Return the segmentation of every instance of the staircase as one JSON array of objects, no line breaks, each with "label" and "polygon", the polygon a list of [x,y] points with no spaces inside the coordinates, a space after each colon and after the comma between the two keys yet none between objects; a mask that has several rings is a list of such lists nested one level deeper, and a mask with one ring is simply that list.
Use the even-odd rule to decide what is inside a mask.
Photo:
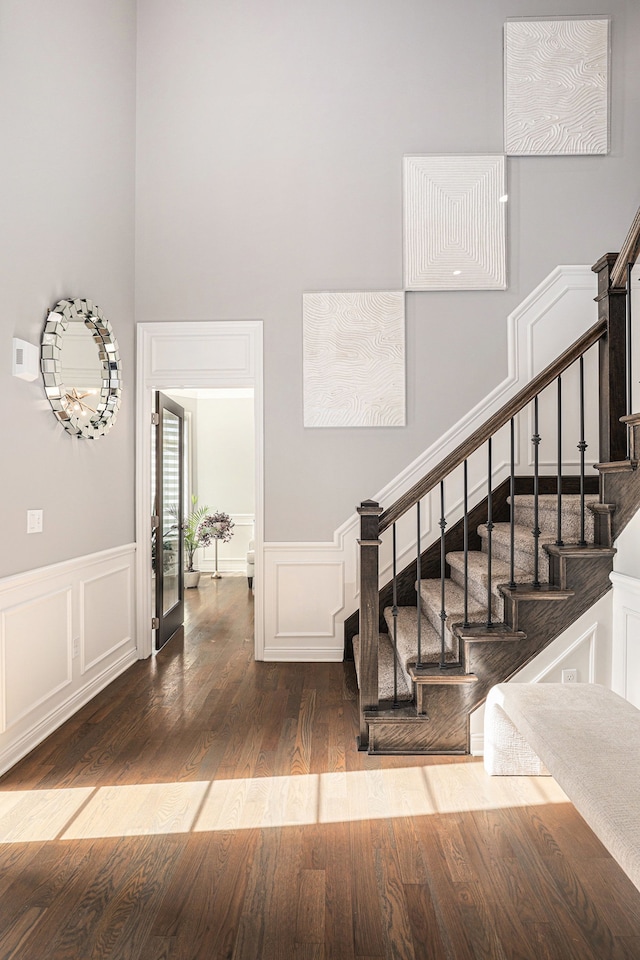
[{"label": "staircase", "polygon": [[[360,697],[360,748],[373,753],[469,753],[469,714],[483,703],[492,685],[509,679],[609,590],[615,538],[640,506],[640,415],[631,415],[630,370],[627,363],[626,289],[613,286],[613,278],[620,275],[619,256],[629,256],[629,236],[621,255],[608,254],[595,265],[599,283],[599,322],[388,510],[369,500],[361,505],[359,633],[352,637]],[[417,542],[421,544],[421,506],[428,495],[440,493],[440,537],[401,571],[397,571],[396,522],[411,510],[416,510]],[[600,461],[596,475],[586,477],[585,462],[583,359],[591,348],[599,352],[599,413]],[[580,473],[571,476],[562,461],[562,376],[574,363],[580,367],[580,394],[570,402],[580,404]],[[538,398],[547,388],[557,389],[557,473],[551,477],[539,475]],[[526,409],[532,410],[532,477],[515,476],[514,422],[517,416]],[[469,505],[467,470],[469,457],[482,447],[487,447],[487,498],[480,503]],[[492,442],[498,431],[511,427],[511,467],[509,479],[493,487]],[[445,490],[457,473],[464,475],[464,516],[452,523],[445,509]],[[391,528],[393,539],[393,579],[380,591],[378,585],[380,537]]]}]

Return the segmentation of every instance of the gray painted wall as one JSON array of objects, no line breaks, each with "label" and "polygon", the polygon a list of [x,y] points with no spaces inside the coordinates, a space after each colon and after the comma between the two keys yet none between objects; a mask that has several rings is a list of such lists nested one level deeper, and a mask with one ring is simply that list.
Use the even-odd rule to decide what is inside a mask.
[{"label": "gray painted wall", "polygon": [[[0,218],[0,269],[2,300],[3,361],[0,371],[2,473],[0,504],[0,577],[133,541],[133,472],[134,374],[133,335],[136,0],[2,0],[0,7],[0,175],[2,203]],[[125,384],[123,404],[118,422],[107,437],[94,442],[71,438],[53,418],[40,381],[29,383],[11,377],[11,338],[16,336],[38,344],[48,310],[59,298],[86,295],[100,304],[113,325],[123,356]],[[40,535],[26,535],[26,511],[32,507],[44,509],[44,532]]]},{"label": "gray painted wall", "polygon": [[548,0],[269,0],[139,0],[137,321],[262,318],[265,323],[265,403],[266,537],[274,540],[327,539],[358,502],[381,488],[506,375],[506,316],[559,263],[593,263],[605,250],[618,249],[640,200],[637,172],[640,164],[639,90],[640,5],[634,0],[555,0],[555,14],[609,13],[613,16],[612,149],[609,157],[514,159],[509,162],[509,289],[505,292],[425,293],[408,296],[408,422],[405,429],[303,429],[301,301],[303,290],[396,289],[401,286],[401,158],[407,152],[502,152],[502,30],[505,17],[549,14]]}]

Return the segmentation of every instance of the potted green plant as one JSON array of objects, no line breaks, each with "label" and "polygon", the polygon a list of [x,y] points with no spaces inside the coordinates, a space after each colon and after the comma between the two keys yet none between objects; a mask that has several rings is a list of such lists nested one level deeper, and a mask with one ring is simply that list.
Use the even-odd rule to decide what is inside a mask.
[{"label": "potted green plant", "polygon": [[214,538],[212,529],[208,524],[211,518],[208,514],[209,506],[197,507],[198,499],[196,495],[192,495],[191,500],[192,509],[183,521],[185,565],[184,580],[184,588],[190,588],[197,587],[200,579],[200,571],[194,568],[194,561],[196,552],[199,547],[205,547],[210,545]]}]

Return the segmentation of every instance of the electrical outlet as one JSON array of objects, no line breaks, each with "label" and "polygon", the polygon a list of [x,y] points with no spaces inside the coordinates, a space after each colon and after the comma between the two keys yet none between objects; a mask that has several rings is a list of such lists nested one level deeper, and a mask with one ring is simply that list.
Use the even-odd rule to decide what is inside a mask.
[{"label": "electrical outlet", "polygon": [[577,669],[573,668],[562,669],[562,683],[567,684],[573,684],[578,682],[577,675]]},{"label": "electrical outlet", "polygon": [[79,638],[74,638],[72,646],[72,658],[74,659],[79,656]]}]

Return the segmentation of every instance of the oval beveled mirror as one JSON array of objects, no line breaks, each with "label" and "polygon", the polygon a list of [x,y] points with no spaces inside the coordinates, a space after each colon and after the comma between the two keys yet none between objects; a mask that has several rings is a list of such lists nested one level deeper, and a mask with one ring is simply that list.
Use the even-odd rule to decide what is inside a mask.
[{"label": "oval beveled mirror", "polygon": [[103,436],[114,423],[120,405],[121,393],[121,364],[117,343],[110,324],[96,303],[90,300],[77,298],[59,301],[49,314],[46,321],[41,345],[41,366],[46,393],[55,415],[69,433],[75,436],[93,439]]}]

